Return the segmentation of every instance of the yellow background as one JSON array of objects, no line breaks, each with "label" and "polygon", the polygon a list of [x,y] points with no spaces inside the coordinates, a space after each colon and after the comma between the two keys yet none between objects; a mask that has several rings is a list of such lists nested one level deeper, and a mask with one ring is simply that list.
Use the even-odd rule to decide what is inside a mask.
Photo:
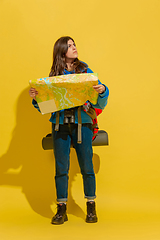
[{"label": "yellow background", "polygon": [[[160,100],[159,96],[160,86],[160,75],[159,71],[160,57],[160,0],[111,0],[83,0],[79,1],[51,0],[0,0],[0,7],[0,47],[1,51],[0,76],[0,191],[0,239],[4,240],[21,239],[86,239],[133,240],[141,239],[160,240],[160,235],[160,139]],[[52,61],[53,44],[60,37],[66,35],[73,37],[77,45],[80,59],[86,62],[94,72],[98,72],[100,80],[110,88],[109,102],[107,107],[99,118],[99,128],[108,131],[110,144],[108,147],[94,147],[94,162],[97,180],[97,212],[100,221],[96,224],[87,224],[84,220],[86,211],[83,196],[82,181],[74,150],[71,151],[70,185],[68,209],[69,221],[61,226],[54,226],[50,224],[50,219],[56,211],[55,188],[53,177],[55,168],[52,151],[44,151],[41,146],[41,138],[51,131],[48,115],[43,116],[33,108],[28,92],[29,88],[28,80],[48,76]]]}]

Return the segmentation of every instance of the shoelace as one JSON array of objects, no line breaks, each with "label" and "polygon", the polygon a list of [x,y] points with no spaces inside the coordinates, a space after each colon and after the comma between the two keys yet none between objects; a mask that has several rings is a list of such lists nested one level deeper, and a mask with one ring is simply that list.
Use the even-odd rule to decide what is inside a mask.
[{"label": "shoelace", "polygon": [[61,217],[63,212],[62,206],[64,205],[57,205],[57,212],[55,216],[57,217]]},{"label": "shoelace", "polygon": [[94,217],[95,215],[95,211],[94,206],[95,208],[94,203],[90,203],[88,207],[88,212],[87,210],[88,214],[89,217]]}]

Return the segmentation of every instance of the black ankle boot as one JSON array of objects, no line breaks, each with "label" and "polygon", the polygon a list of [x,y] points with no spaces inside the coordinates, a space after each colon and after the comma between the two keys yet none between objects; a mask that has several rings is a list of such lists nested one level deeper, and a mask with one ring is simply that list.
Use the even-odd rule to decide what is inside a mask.
[{"label": "black ankle boot", "polygon": [[86,222],[89,223],[94,223],[98,221],[96,214],[95,206],[95,202],[94,201],[90,201],[88,202],[87,203],[87,211]]},{"label": "black ankle boot", "polygon": [[56,225],[62,224],[65,222],[63,221],[68,221],[68,218],[66,212],[66,204],[62,203],[58,204],[57,205],[57,211],[56,215],[52,218],[51,223],[54,224],[58,224]]}]

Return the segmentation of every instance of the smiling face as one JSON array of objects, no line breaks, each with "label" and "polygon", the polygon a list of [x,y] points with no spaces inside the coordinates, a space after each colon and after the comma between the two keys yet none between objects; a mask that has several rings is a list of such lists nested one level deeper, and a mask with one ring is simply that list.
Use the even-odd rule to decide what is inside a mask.
[{"label": "smiling face", "polygon": [[68,48],[65,58],[66,60],[66,64],[68,62],[69,63],[73,62],[78,56],[77,48],[76,47],[74,42],[70,39],[69,38],[67,45],[68,43]]}]

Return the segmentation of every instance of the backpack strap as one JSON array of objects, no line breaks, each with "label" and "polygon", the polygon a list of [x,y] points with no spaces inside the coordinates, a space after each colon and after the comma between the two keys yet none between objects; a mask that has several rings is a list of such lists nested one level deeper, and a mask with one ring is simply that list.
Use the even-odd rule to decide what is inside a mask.
[{"label": "backpack strap", "polygon": [[55,131],[59,131],[59,112],[60,111],[56,112],[56,118]]},{"label": "backpack strap", "polygon": [[81,112],[81,107],[82,106],[78,107],[78,136],[77,143],[81,144],[82,142],[82,138],[81,129],[82,125]]},{"label": "backpack strap", "polygon": [[98,116],[96,114],[95,107],[94,109],[89,101],[84,104],[83,105],[83,109],[87,114],[88,115],[93,119],[94,119]]}]

